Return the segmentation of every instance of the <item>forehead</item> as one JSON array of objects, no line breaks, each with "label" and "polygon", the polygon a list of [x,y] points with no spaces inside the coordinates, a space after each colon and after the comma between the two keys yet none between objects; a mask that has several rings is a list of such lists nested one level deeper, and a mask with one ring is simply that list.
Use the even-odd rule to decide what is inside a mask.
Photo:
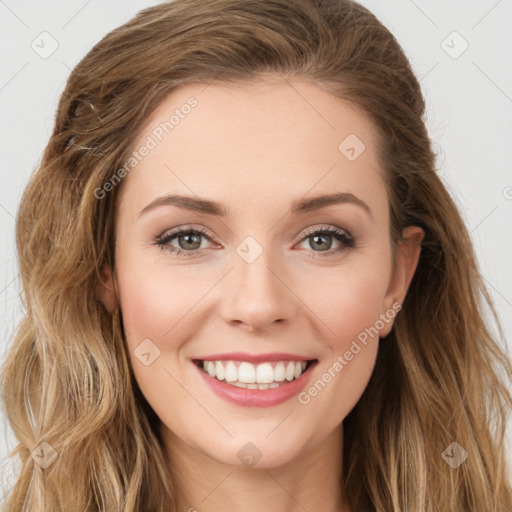
[{"label": "forehead", "polygon": [[286,202],[309,193],[351,192],[371,202],[376,194],[382,198],[384,184],[377,159],[377,144],[371,121],[350,103],[335,97],[312,83],[273,80],[224,85],[195,84],[182,87],[169,94],[148,119],[132,147],[139,155],[124,182],[120,203],[126,203],[138,212],[155,197],[172,192],[192,194],[228,203],[259,201]]}]

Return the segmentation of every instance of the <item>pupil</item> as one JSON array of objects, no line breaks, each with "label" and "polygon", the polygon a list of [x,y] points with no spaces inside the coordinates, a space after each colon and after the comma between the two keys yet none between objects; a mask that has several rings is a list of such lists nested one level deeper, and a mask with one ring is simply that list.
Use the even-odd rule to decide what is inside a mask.
[{"label": "pupil", "polygon": [[[327,235],[314,235],[313,238],[313,244],[317,244],[319,239],[323,239],[324,241],[329,238],[328,242],[330,241],[331,243],[327,243],[328,247],[323,247],[325,248],[319,247],[320,250],[328,250],[331,246],[332,244],[332,240],[330,240],[331,237]],[[319,242],[320,244],[322,243],[320,242]]]},{"label": "pupil", "polygon": [[[196,243],[197,247],[181,247],[189,249],[192,248],[197,248],[200,244],[200,243],[199,236],[195,234],[189,234],[191,233],[184,235],[180,236],[180,240],[185,240],[185,245],[190,244],[194,245],[194,242]],[[195,241],[194,240],[190,241],[190,239],[194,239],[195,237]],[[182,246],[181,242],[179,246]],[[199,242],[197,245],[198,240]]]}]

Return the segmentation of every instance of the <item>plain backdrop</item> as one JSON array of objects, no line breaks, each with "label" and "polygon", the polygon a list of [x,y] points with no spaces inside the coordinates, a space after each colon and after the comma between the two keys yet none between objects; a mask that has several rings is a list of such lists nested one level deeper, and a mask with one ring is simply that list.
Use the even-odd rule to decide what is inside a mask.
[{"label": "plain backdrop", "polygon": [[[421,83],[428,107],[427,123],[438,157],[439,173],[461,209],[475,245],[481,270],[498,311],[511,354],[512,324],[512,2],[508,0],[413,0],[363,0],[362,4],[369,8],[390,29],[404,49]],[[109,31],[128,20],[139,10],[157,3],[149,0],[131,0],[104,2],[97,0],[0,0],[0,266],[0,365],[4,359],[20,314],[18,299],[19,280],[13,240],[16,214],[21,195],[30,174],[37,165],[52,129],[56,105],[70,71],[92,46]],[[0,410],[0,488],[10,489],[13,469],[6,456],[16,443]]]}]

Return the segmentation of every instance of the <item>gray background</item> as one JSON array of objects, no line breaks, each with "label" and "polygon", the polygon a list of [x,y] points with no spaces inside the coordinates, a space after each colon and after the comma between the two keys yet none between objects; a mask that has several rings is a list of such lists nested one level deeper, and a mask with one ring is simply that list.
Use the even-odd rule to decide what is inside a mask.
[{"label": "gray background", "polygon": [[[405,50],[421,83],[428,105],[428,127],[437,152],[441,175],[462,211],[476,248],[481,270],[496,305],[511,352],[512,326],[512,71],[512,0],[451,0],[396,0],[392,1],[364,0],[362,4],[368,7],[392,32]],[[158,3],[154,1],[134,0],[103,2],[96,0],[51,0],[41,3],[34,0],[0,0],[0,174],[0,365],[4,359],[15,326],[20,317],[18,300],[19,280],[13,241],[16,210],[23,190],[30,174],[37,165],[51,131],[56,104],[70,70],[104,34],[131,18],[139,9]],[[0,488],[9,489],[12,468],[5,456],[16,445],[0,410]]]}]

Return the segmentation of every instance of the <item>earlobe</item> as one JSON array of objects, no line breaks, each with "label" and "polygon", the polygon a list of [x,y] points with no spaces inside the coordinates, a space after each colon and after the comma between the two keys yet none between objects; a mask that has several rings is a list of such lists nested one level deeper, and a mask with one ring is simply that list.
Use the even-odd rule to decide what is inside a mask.
[{"label": "earlobe", "polygon": [[118,304],[117,297],[115,292],[114,279],[110,268],[107,262],[102,269],[102,277],[97,287],[97,297],[105,306],[107,310],[111,313],[115,310]]},{"label": "earlobe", "polygon": [[[421,246],[424,236],[424,232],[422,228],[417,226],[407,226],[402,233],[402,240],[398,242],[395,266],[386,295],[385,302],[386,311],[393,309],[398,313],[405,298],[417,267],[421,251]],[[387,336],[391,330],[394,321],[390,321],[379,333],[381,338]]]}]

